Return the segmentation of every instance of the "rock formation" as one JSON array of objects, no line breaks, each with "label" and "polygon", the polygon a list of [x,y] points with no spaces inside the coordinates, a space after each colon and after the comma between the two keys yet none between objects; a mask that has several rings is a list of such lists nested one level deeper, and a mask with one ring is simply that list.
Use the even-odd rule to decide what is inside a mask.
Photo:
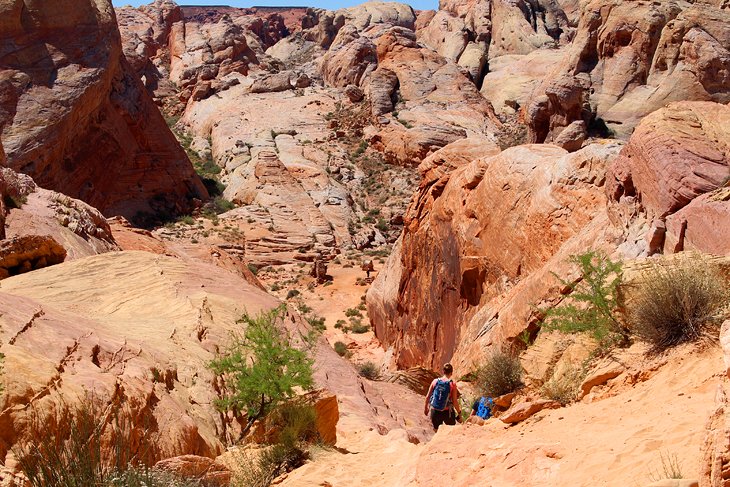
[{"label": "rock formation", "polygon": [[186,155],[174,138],[123,55],[115,15],[110,2],[83,0],[60,4],[50,2],[32,3],[15,0],[3,3],[0,13],[3,19],[0,59],[3,69],[0,73],[0,124],[7,163],[12,169],[31,175],[41,187],[60,191],[72,197],[82,199],[108,215],[121,214],[133,219],[140,212],[187,212],[193,207],[193,199],[207,197],[206,190],[195,174]]},{"label": "rock formation", "polygon": [[643,221],[648,228],[646,238],[652,252],[672,253],[691,249],[723,255],[730,251],[726,224],[730,215],[729,194],[726,186],[730,172],[730,107],[710,102],[682,102],[672,104],[644,118],[637,128],[621,155],[611,167],[608,177],[607,191],[611,200],[617,203],[614,207],[614,216],[622,226],[629,227]]},{"label": "rock formation", "polygon": [[545,277],[560,266],[559,261],[578,249],[606,241],[608,232],[603,191],[605,165],[621,149],[617,144],[590,146],[572,155],[555,146],[526,146],[509,149],[497,155],[478,158],[438,178],[425,179],[405,217],[405,227],[401,242],[368,293],[368,309],[378,337],[386,347],[393,347],[396,364],[400,367],[425,365],[436,368],[460,350],[459,360],[468,347],[479,351],[478,344],[502,343],[518,334],[534,319],[534,307],[556,283]]},{"label": "rock formation", "polygon": [[608,129],[625,138],[642,118],[672,101],[689,100],[704,100],[727,103],[730,86],[730,11],[710,2],[687,3],[675,1],[652,3],[593,0],[583,5],[575,38],[565,52],[563,58],[532,95],[522,114],[529,127],[531,142],[551,141],[574,120],[598,121],[597,131]]}]

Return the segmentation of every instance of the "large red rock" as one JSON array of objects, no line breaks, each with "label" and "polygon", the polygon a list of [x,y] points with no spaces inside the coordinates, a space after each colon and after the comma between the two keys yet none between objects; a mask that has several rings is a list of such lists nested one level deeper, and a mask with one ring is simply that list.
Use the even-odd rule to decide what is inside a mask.
[{"label": "large red rock", "polygon": [[368,292],[368,311],[378,337],[386,347],[392,347],[395,362],[400,368],[421,365],[435,368],[449,360],[468,366],[470,360],[479,358],[490,344],[509,343],[536,319],[534,306],[557,290],[550,270],[566,276],[572,270],[564,263],[569,255],[608,241],[611,229],[606,216],[603,186],[606,163],[618,153],[617,145],[593,145],[570,155],[558,146],[532,145],[511,148],[497,155],[478,159],[438,178],[425,178],[405,218],[405,229],[400,242]]},{"label": "large red rock", "polygon": [[682,102],[673,104],[646,117],[639,125],[621,155],[611,167],[608,178],[607,190],[612,201],[616,202],[616,215],[626,224],[637,216],[621,208],[638,204],[642,214],[657,230],[648,238],[651,252],[661,250],[668,253],[692,249],[723,255],[730,252],[727,235],[727,223],[730,216],[727,189],[718,190],[727,180],[730,169],[730,107],[712,102]]},{"label": "large red rock", "polygon": [[123,55],[114,11],[109,1],[76,0],[69,2],[26,2],[15,0],[0,3],[0,12],[4,25],[0,35],[0,125],[8,165],[17,171],[30,174],[41,187],[58,190],[70,196],[84,200],[108,215],[119,214],[134,218],[141,212],[188,212],[193,206],[193,200],[207,197],[207,192],[194,171],[185,153],[175,139]]}]

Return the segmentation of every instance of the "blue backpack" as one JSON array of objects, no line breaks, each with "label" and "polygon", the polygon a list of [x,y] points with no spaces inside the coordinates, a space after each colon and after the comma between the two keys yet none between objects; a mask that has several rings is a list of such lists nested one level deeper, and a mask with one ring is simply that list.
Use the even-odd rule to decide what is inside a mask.
[{"label": "blue backpack", "polygon": [[450,395],[451,387],[451,380],[446,381],[438,378],[431,395],[430,404],[434,409],[439,410],[445,410],[447,406]]},{"label": "blue backpack", "polygon": [[485,420],[490,418],[492,414],[492,410],[494,406],[493,398],[490,398],[481,397],[479,401],[478,407],[476,413],[477,416]]}]

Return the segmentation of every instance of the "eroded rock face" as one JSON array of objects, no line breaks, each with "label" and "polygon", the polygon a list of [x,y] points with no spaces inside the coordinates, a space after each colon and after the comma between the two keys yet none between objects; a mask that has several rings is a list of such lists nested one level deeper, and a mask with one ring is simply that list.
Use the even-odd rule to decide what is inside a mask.
[{"label": "eroded rock face", "polygon": [[579,249],[609,241],[603,184],[606,164],[618,153],[619,145],[593,145],[569,155],[560,147],[531,145],[512,148],[494,156],[477,159],[438,178],[425,178],[405,218],[405,229],[401,241],[368,293],[368,310],[378,337],[386,347],[393,347],[395,363],[400,367],[423,365],[435,368],[450,359],[458,363],[492,343],[507,343],[534,321],[534,306],[556,286],[548,269],[564,275],[568,270],[564,260]]},{"label": "eroded rock face", "polygon": [[0,14],[6,27],[2,29],[0,59],[3,69],[0,73],[0,125],[8,165],[17,171],[29,174],[43,187],[58,190],[95,206],[107,215],[120,214],[133,218],[139,213],[164,210],[176,212],[191,211],[194,198],[207,198],[207,192],[195,174],[189,161],[122,54],[119,32],[111,3],[106,1],[77,0],[61,4],[44,2],[40,4],[16,0],[2,3]]},{"label": "eroded rock face", "polygon": [[14,444],[27,439],[27,422],[33,410],[42,416],[51,415],[63,404],[72,406],[91,391],[104,404],[117,398],[125,405],[122,411],[135,428],[157,425],[149,440],[155,445],[151,460],[189,454],[212,457],[221,452],[227,435],[235,434],[237,422],[226,424],[213,405],[217,389],[213,388],[214,377],[206,365],[237,327],[235,323],[245,309],[252,314],[276,306],[274,299],[233,274],[212,266],[144,252],[116,252],[68,262],[4,280],[0,297],[2,341],[6,367],[15,372],[6,377],[1,456],[5,456]]},{"label": "eroded rock face", "polygon": [[651,3],[593,0],[583,6],[575,37],[560,63],[533,94],[522,113],[530,129],[531,142],[552,141],[564,127],[577,120],[586,120],[585,113],[572,112],[565,116],[566,105],[561,97],[554,97],[556,82],[567,90],[583,92],[584,101],[589,102],[592,117],[621,137],[628,137],[641,118],[673,101],[688,100],[710,100],[727,104],[730,84],[730,11],[708,2],[689,3],[673,1]]},{"label": "eroded rock face", "polygon": [[[106,220],[100,212],[86,203],[69,197],[63,194],[39,188],[29,176],[17,173],[8,168],[0,167],[0,241],[7,236],[9,238],[24,239],[42,236],[58,244],[63,250],[63,258],[50,258],[55,263],[62,261],[67,257],[71,259],[102,253],[118,249]],[[45,267],[31,265],[30,268]]]},{"label": "eroded rock face", "polygon": [[16,237],[0,241],[0,279],[61,263],[66,257],[66,250],[51,237],[32,235],[34,236]]},{"label": "eroded rock face", "polygon": [[730,107],[712,102],[682,102],[673,104],[646,117],[637,128],[621,155],[611,167],[608,178],[607,191],[612,201],[616,202],[615,215],[627,226],[638,217],[628,209],[636,205],[653,229],[660,229],[647,238],[652,251],[676,252],[686,249],[694,249],[721,255],[728,253],[727,222],[730,217],[727,188],[720,188],[726,183],[730,169]]}]

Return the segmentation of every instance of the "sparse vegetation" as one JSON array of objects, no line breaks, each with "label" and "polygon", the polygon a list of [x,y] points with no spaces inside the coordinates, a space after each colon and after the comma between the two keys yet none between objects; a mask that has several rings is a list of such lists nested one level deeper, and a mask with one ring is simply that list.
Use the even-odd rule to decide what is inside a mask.
[{"label": "sparse vegetation", "polygon": [[340,341],[338,341],[334,343],[333,347],[336,353],[342,357],[346,357],[351,353],[348,349],[346,344]]},{"label": "sparse vegetation", "polygon": [[239,466],[237,475],[233,480],[233,485],[240,487],[268,487],[275,478],[302,465],[309,456],[309,447],[320,441],[319,435],[316,425],[316,411],[312,406],[295,402],[286,404],[272,412],[266,427],[277,433],[274,437],[269,446],[259,451],[257,455],[250,452],[243,451],[238,458]]},{"label": "sparse vegetation", "polygon": [[678,458],[677,454],[665,454],[661,452],[660,453],[661,466],[649,472],[649,477],[652,482],[655,482],[666,479],[683,479],[684,477],[681,468],[681,464]]},{"label": "sparse vegetation", "polygon": [[294,340],[278,326],[285,307],[280,307],[253,317],[246,314],[238,321],[247,325],[243,336],[233,335],[231,343],[225,352],[210,363],[210,368],[217,374],[223,376],[227,391],[216,404],[219,409],[236,413],[246,411],[248,422],[242,433],[242,437],[246,434],[255,421],[265,416],[272,410],[295,395],[295,388],[309,389],[313,386],[312,369],[313,360],[309,358],[307,348],[311,345],[312,337],[302,337],[302,348],[297,348],[290,343]]},{"label": "sparse vegetation", "polygon": [[287,292],[286,299],[288,300],[292,299],[300,295],[301,294],[300,291],[296,290],[297,289],[293,289]]},{"label": "sparse vegetation", "polygon": [[248,263],[247,266],[248,269],[252,274],[257,275],[259,271],[259,267],[255,264],[251,263]]},{"label": "sparse vegetation", "polygon": [[5,206],[9,209],[18,209],[23,207],[27,202],[27,195],[15,195],[5,194],[4,197],[4,202]]},{"label": "sparse vegetation", "polygon": [[348,330],[355,334],[362,334],[367,332],[371,329],[370,328],[367,324],[363,324],[360,320],[355,321],[351,322],[351,325]]},{"label": "sparse vegetation", "polygon": [[522,385],[522,369],[519,359],[515,355],[501,351],[494,351],[487,358],[485,362],[476,372],[476,381],[483,395],[491,397],[497,397],[514,391]]},{"label": "sparse vegetation", "polygon": [[632,330],[641,338],[651,344],[653,351],[659,352],[682,343],[696,341],[706,337],[716,338],[718,328],[723,316],[727,315],[727,306],[730,298],[725,281],[698,258],[680,260],[671,265],[654,264],[644,275],[636,289],[636,295],[627,305]]},{"label": "sparse vegetation", "polygon": [[553,308],[544,310],[545,316],[543,328],[549,330],[556,329],[566,333],[588,333],[605,349],[618,344],[628,343],[628,334],[619,321],[616,313],[618,288],[622,280],[622,264],[611,260],[602,252],[591,251],[570,257],[570,261],[578,265],[582,277],[576,282],[569,282],[556,275],[561,284],[569,293],[564,302]]},{"label": "sparse vegetation", "polygon": [[[27,433],[35,440],[30,444],[21,444],[14,451],[20,469],[32,487],[68,487],[91,486],[116,487],[161,487],[165,486],[182,487],[195,486],[196,482],[182,480],[146,467],[153,455],[154,448],[147,434],[147,430],[133,433],[134,427],[118,406],[104,404],[97,398],[88,395],[77,407],[61,406],[53,417],[43,416],[37,412],[32,413]],[[47,427],[50,423],[55,424],[54,428]]]},{"label": "sparse vegetation", "polygon": [[580,392],[580,386],[585,376],[585,372],[582,367],[570,366],[560,374],[553,377],[544,384],[541,389],[542,395],[547,398],[558,402],[563,405],[569,404],[577,400]]},{"label": "sparse vegetation", "polygon": [[368,361],[363,363],[358,366],[358,372],[360,376],[365,378],[369,380],[377,380],[380,375],[379,369],[372,361]]}]

